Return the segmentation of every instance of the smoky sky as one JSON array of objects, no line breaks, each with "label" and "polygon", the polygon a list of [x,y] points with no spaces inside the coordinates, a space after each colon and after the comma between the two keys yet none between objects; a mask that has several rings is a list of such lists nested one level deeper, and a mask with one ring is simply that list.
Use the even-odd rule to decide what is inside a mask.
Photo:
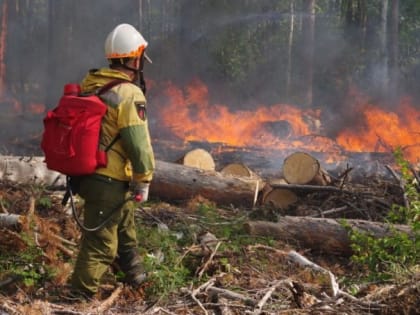
[{"label": "smoky sky", "polygon": [[[42,116],[33,117],[28,112],[30,103],[42,103],[49,109],[54,107],[60,96],[64,83],[80,81],[89,69],[107,66],[104,57],[104,42],[108,33],[119,23],[130,23],[139,29],[149,43],[148,54],[153,60],[153,64],[145,66],[146,79],[155,82],[148,96],[148,101],[156,112],[165,99],[158,90],[162,84],[169,81],[180,87],[197,78],[208,85],[210,102],[228,105],[231,110],[252,110],[256,106],[286,103],[302,107],[298,94],[302,89],[300,73],[303,52],[307,48],[298,36],[305,13],[297,9],[293,14],[296,20],[295,45],[290,61],[287,57],[289,28],[291,16],[287,0],[282,7],[279,1],[261,1],[259,6],[248,5],[242,1],[230,2],[228,10],[222,5],[223,1],[182,1],[176,2],[167,0],[139,1],[130,0],[50,1],[32,1],[17,12],[14,7],[14,1],[8,1],[7,34],[5,52],[5,78],[7,98],[16,99],[25,108],[19,117],[22,128],[18,130],[6,125],[0,136],[5,148],[12,137],[26,139],[39,134],[42,129]],[[326,124],[325,129],[328,136],[335,136],[341,128],[356,124],[363,129],[363,120],[357,109],[353,108],[348,97],[348,88],[352,83],[372,93],[372,99],[382,104],[381,84],[388,76],[381,62],[368,62],[366,68],[352,67],[352,53],[358,49],[338,25],[339,21],[337,14],[317,11],[314,50],[313,106],[322,108]],[[288,61],[292,64],[293,93],[286,93],[286,74]],[[416,93],[418,89],[401,83],[400,89],[405,92]],[[230,34],[240,37],[237,47]],[[420,72],[416,69],[405,72],[412,75]],[[158,129],[159,123],[152,123],[152,129]],[[242,59],[234,59],[243,52]]]}]

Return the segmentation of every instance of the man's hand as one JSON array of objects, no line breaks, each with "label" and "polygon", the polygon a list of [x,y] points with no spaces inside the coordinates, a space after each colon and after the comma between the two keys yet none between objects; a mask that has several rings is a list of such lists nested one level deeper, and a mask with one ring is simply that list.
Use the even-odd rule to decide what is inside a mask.
[{"label": "man's hand", "polygon": [[140,203],[148,201],[149,189],[150,184],[148,183],[140,182],[142,183],[135,183],[133,189],[132,189],[134,196],[134,200]]}]

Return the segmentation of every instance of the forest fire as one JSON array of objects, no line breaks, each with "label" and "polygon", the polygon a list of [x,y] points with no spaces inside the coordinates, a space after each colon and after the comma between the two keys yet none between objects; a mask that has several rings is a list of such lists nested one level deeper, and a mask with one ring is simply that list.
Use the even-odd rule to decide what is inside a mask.
[{"label": "forest fire", "polygon": [[209,103],[209,92],[207,86],[198,80],[194,80],[185,90],[178,88],[172,84],[168,85],[165,92],[168,99],[168,103],[159,108],[159,119],[164,127],[169,129],[174,135],[185,142],[196,141],[215,143],[222,143],[229,147],[247,148],[252,147],[274,150],[299,150],[326,153],[327,162],[336,162],[346,158],[346,154],[355,152],[366,153],[378,152],[391,153],[398,147],[402,149],[406,158],[416,164],[420,155],[420,142],[417,141],[420,130],[420,111],[411,105],[409,99],[404,99],[400,104],[396,112],[386,111],[373,104],[360,95],[354,107],[360,114],[361,121],[349,128],[343,128],[334,139],[323,135],[323,124],[320,110],[302,109],[286,104],[277,104],[270,106],[259,106],[252,110],[246,111],[240,110],[233,112],[228,106]]},{"label": "forest fire", "polygon": [[362,130],[344,130],[337,138],[337,142],[349,151],[364,152],[364,151],[389,152],[398,147],[402,148],[407,159],[412,162],[418,162],[420,154],[420,145],[418,136],[420,131],[420,112],[413,107],[408,99],[404,99],[400,104],[397,112],[388,112],[373,105],[369,104],[365,104],[361,105],[361,111],[363,112],[365,128]]}]

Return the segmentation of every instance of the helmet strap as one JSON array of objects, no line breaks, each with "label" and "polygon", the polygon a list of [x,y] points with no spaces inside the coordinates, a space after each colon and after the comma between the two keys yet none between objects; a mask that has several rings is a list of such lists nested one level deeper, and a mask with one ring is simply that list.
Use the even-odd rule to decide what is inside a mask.
[{"label": "helmet strap", "polygon": [[139,62],[140,62],[138,72],[138,80],[140,89],[142,90],[144,95],[146,94],[146,82],[145,82],[143,69],[145,61],[145,55],[144,50],[142,54],[141,54]]},{"label": "helmet strap", "polygon": [[138,80],[140,89],[142,90],[144,95],[146,95],[146,83],[144,77],[143,71],[142,70],[138,72]]},{"label": "helmet strap", "polygon": [[127,60],[121,59],[119,59],[119,63],[115,65],[115,63],[110,65],[111,68],[116,68],[121,67],[132,72],[133,72],[134,75],[133,82],[137,81],[138,82],[138,86],[140,87],[144,94],[146,94],[146,83],[144,77],[143,71],[144,63],[144,52],[140,57],[139,63],[139,67],[137,68],[127,65]]}]

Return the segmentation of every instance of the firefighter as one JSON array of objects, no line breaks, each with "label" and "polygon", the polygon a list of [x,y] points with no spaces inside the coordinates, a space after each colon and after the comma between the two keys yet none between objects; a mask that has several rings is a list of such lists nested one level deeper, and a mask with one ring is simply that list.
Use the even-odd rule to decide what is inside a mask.
[{"label": "firefighter", "polygon": [[96,170],[95,174],[84,177],[80,180],[78,192],[84,201],[84,226],[89,227],[100,226],[106,218],[111,217],[104,226],[97,230],[82,230],[80,249],[70,281],[72,293],[79,293],[92,298],[97,292],[102,277],[115,261],[126,276],[124,281],[137,288],[147,279],[138,251],[134,213],[136,202],[144,202],[148,200],[149,186],[153,176],[155,161],[148,128],[145,93],[146,87],[143,75],[143,67],[145,60],[151,60],[144,54],[148,44],[143,37],[131,24],[120,24],[111,31],[105,40],[105,54],[110,67],[90,70],[81,82],[81,88],[83,93],[93,93],[106,84],[116,79],[129,81],[116,85],[100,96],[108,106],[108,110],[102,122],[100,144],[104,149],[112,143],[111,147],[107,152],[107,166]]}]

